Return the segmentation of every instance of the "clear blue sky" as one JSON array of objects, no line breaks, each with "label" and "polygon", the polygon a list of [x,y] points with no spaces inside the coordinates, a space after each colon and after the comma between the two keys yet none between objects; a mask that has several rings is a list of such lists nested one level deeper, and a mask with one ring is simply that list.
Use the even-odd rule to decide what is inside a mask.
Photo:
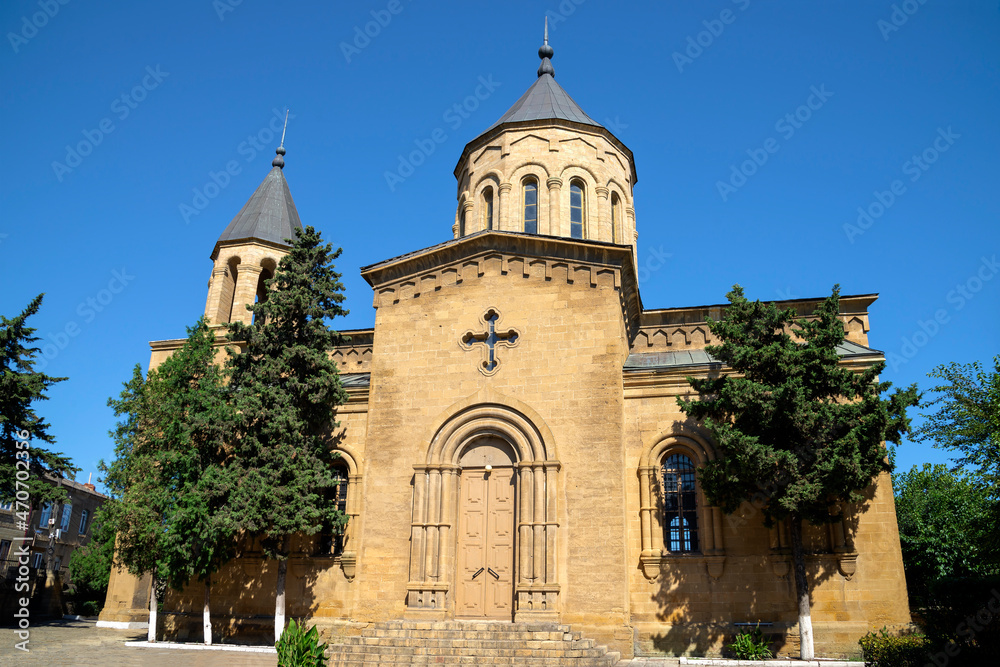
[{"label": "clear blue sky", "polygon": [[[32,320],[53,353],[45,372],[71,378],[50,391],[51,400],[38,405],[59,445],[87,474],[112,453],[108,397],[117,393],[135,363],[149,364],[148,341],[179,337],[203,312],[214,241],[267,173],[278,139],[268,127],[274,112],[290,107],[285,173],[302,219],[339,247],[350,314],[340,328],[365,328],[375,322],[370,289],[357,273],[360,266],[448,239],[457,201],[453,169],[465,143],[494,122],[534,80],[544,14],[550,13],[557,79],[591,117],[606,124],[635,154],[639,178],[635,192],[641,268],[658,252],[672,255],[641,284],[646,308],[718,303],[737,281],[755,298],[826,296],[835,282],[847,293],[880,293],[871,310],[871,345],[900,359],[883,376],[897,385],[929,382],[925,374],[941,362],[989,361],[998,352],[1000,269],[990,264],[1000,251],[997,159],[1000,154],[1000,9],[996,0],[906,0],[895,15],[890,1],[829,2],[740,0],[650,3],[572,2],[441,3],[377,0],[346,3],[185,0],[163,3],[8,0],[0,10],[4,145],[0,250],[6,274],[0,312],[12,317],[38,292],[46,292],[42,312]],[[447,137],[405,181],[390,189],[384,175],[440,127]],[[899,465],[948,460],[945,452],[909,443],[899,453]],[[482,76],[496,88],[463,117],[448,110],[475,93]],[[355,34],[380,17],[367,43]],[[234,161],[240,173],[211,184]],[[247,139],[257,135],[266,143],[259,153]],[[181,205],[202,207],[186,221]],[[859,206],[874,214],[858,227]]]}]

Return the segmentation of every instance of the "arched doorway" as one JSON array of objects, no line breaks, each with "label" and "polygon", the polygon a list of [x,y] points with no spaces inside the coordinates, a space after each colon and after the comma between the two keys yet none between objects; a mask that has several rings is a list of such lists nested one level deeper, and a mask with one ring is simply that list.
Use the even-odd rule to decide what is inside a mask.
[{"label": "arched doorway", "polygon": [[512,620],[515,576],[515,530],[517,477],[515,468],[516,456],[509,443],[493,435],[472,441],[465,449],[460,458],[459,498],[456,561],[456,617]]},{"label": "arched doorway", "polygon": [[[432,432],[425,462],[414,466],[409,576],[405,617],[441,620],[450,617],[511,618],[519,622],[559,620],[559,599],[557,537],[560,528],[556,481],[560,466],[550,431],[534,411],[512,399],[486,390],[452,407]],[[486,575],[496,582],[478,592],[473,584]],[[509,577],[495,566],[505,567],[510,558]],[[483,572],[472,578],[482,566]]]}]

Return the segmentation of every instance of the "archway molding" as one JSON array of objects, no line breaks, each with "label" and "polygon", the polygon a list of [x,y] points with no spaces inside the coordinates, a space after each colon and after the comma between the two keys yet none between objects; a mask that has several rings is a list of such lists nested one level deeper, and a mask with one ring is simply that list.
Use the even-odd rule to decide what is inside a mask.
[{"label": "archway molding", "polygon": [[551,432],[537,413],[525,404],[487,388],[449,407],[438,419],[426,437],[428,448],[424,463],[414,466],[409,579],[406,605],[408,617],[442,619],[454,614],[454,599],[456,560],[456,528],[458,524],[462,453],[480,439],[490,437],[500,439],[512,449],[517,475],[517,548],[515,556],[514,608],[515,620],[558,620],[558,595],[556,547],[559,523],[557,501],[557,476],[560,468]]}]

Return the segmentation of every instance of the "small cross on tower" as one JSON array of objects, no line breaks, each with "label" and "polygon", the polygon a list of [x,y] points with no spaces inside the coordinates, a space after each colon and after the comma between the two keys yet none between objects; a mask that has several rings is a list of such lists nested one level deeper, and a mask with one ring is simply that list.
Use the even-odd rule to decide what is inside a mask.
[{"label": "small cross on tower", "polygon": [[483,333],[478,333],[471,331],[466,332],[461,339],[462,346],[467,350],[471,350],[474,344],[479,343],[486,345],[484,359],[481,364],[480,371],[487,375],[491,375],[497,371],[500,362],[496,357],[496,348],[499,344],[511,348],[517,345],[519,334],[514,328],[504,332],[497,332],[497,324],[500,317],[496,309],[490,308],[481,319],[487,330]]}]

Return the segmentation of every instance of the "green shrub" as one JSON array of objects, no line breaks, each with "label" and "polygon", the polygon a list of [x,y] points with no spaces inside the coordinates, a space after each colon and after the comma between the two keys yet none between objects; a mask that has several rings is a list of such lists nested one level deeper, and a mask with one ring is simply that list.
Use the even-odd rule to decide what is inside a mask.
[{"label": "green shrub", "polygon": [[923,667],[928,658],[929,643],[926,637],[918,634],[898,636],[890,635],[884,626],[878,633],[870,632],[858,641],[861,646],[866,667]]},{"label": "green shrub", "polygon": [[771,659],[773,656],[768,643],[758,625],[751,630],[745,630],[735,637],[734,641],[726,647],[737,659],[752,660]]},{"label": "green shrub", "polygon": [[100,607],[97,601],[91,600],[84,601],[81,606],[81,616],[97,616],[100,612]]},{"label": "green shrub", "polygon": [[327,660],[324,652],[328,644],[320,644],[318,632],[315,626],[306,631],[293,619],[284,630],[275,646],[278,652],[278,667],[325,667]]}]

